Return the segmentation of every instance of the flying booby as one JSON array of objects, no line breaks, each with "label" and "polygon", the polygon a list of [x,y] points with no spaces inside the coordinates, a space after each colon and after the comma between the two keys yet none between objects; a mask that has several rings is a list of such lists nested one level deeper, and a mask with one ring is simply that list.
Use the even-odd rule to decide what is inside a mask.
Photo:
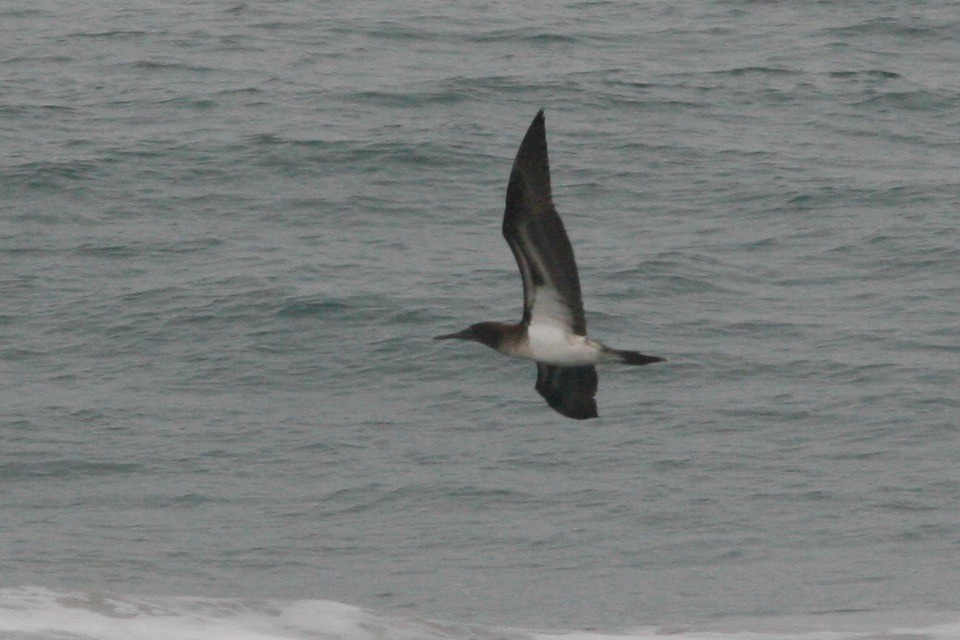
[{"label": "flying booby", "polygon": [[508,183],[502,232],[514,255],[522,277],[524,304],[522,319],[519,323],[479,322],[459,332],[438,336],[434,339],[455,339],[477,341],[506,355],[536,361],[538,374],[535,388],[551,407],[564,416],[577,419],[598,417],[595,398],[597,382],[595,365],[605,363],[644,365],[665,360],[633,351],[614,349],[588,337],[577,268],[571,244],[552,201],[544,117],[542,108],[529,127],[515,158]]}]

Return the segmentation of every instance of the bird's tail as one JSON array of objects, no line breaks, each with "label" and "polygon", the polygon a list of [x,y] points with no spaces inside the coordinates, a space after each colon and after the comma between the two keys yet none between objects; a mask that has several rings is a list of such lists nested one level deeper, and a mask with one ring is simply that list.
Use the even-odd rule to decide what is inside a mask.
[{"label": "bird's tail", "polygon": [[665,361],[665,359],[661,357],[647,355],[634,351],[606,348],[606,353],[613,356],[612,360],[630,365],[645,365],[658,362]]}]

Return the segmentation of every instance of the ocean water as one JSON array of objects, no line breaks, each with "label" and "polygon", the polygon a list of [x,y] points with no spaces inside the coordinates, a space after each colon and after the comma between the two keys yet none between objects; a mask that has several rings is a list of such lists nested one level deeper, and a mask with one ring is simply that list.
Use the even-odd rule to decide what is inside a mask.
[{"label": "ocean water", "polygon": [[[39,2],[0,6],[0,637],[21,640],[135,638],[405,640],[636,640],[667,635],[690,639],[960,638],[960,12],[954,2],[763,2],[733,1],[512,3],[354,2]],[[569,421],[550,410],[534,390],[535,368],[475,345],[430,340],[479,320],[516,320],[521,306],[520,277],[499,229],[509,166],[529,121],[545,107],[555,197],[576,250],[591,333],[612,345],[664,356],[666,364],[600,370],[599,420]]]}]

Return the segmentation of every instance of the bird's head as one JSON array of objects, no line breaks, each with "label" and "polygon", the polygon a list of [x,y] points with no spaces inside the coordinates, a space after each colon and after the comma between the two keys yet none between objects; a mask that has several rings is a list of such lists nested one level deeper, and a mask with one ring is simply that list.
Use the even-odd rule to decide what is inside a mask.
[{"label": "bird's head", "polygon": [[495,349],[500,344],[502,337],[502,329],[505,323],[491,322],[481,322],[472,325],[461,331],[449,334],[436,336],[434,340],[456,339],[461,340],[476,341]]}]

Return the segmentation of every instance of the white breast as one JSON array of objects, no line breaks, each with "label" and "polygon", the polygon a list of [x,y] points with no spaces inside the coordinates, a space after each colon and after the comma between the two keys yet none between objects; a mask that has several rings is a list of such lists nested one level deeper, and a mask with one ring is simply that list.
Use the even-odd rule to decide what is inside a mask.
[{"label": "white breast", "polygon": [[528,330],[529,348],[520,355],[543,363],[564,366],[582,366],[600,363],[602,354],[602,346],[598,343],[585,337],[571,333],[552,324],[534,322],[529,325]]}]

